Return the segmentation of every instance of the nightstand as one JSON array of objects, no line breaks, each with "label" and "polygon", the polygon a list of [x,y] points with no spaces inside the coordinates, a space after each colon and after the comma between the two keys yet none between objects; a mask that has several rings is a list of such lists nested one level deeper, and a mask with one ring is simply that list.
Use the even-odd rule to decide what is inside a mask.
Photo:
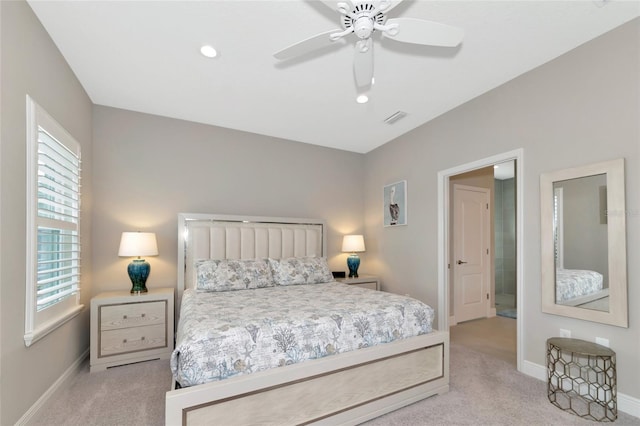
[{"label": "nightstand", "polygon": [[91,299],[90,372],[105,370],[110,367],[154,359],[169,359],[173,350],[174,340],[174,288],[151,289],[146,293],[133,295],[128,291],[116,291],[102,293]]},{"label": "nightstand", "polygon": [[361,275],[357,278],[337,278],[336,281],[350,285],[353,285],[374,290],[379,290],[379,281],[378,277],[370,275]]}]

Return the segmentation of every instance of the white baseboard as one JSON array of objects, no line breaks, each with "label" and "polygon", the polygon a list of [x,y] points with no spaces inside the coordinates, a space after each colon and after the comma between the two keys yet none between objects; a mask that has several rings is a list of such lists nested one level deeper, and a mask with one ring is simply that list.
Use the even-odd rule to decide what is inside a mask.
[{"label": "white baseboard", "polygon": [[629,396],[625,394],[617,393],[618,401],[618,409],[621,411],[633,416],[640,418],[640,399]]},{"label": "white baseboard", "polygon": [[31,420],[44,405],[55,392],[64,385],[66,381],[76,374],[79,370],[83,362],[89,355],[89,348],[87,348],[80,356],[45,392],[27,411],[17,422],[16,425],[22,426],[23,425],[27,425]]},{"label": "white baseboard", "polygon": [[[618,392],[617,395],[617,402],[618,410],[635,417],[640,417],[640,399]],[[539,365],[525,360],[523,364],[522,373],[526,374],[542,381],[547,381],[547,370],[545,366]]]}]

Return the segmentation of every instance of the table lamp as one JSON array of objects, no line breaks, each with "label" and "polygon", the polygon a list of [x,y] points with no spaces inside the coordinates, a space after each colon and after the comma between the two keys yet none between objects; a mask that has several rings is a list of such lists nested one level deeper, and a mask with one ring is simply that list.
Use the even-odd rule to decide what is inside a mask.
[{"label": "table lamp", "polygon": [[360,259],[356,252],[365,252],[365,247],[363,235],[345,235],[343,239],[342,252],[351,252],[347,259],[347,265],[349,269],[349,278],[358,278],[358,268],[360,264]]},{"label": "table lamp", "polygon": [[138,256],[128,266],[128,272],[132,285],[131,294],[145,293],[148,291],[146,287],[146,281],[150,272],[150,264],[140,257],[143,256],[158,256],[158,251],[156,237],[155,233],[145,232],[123,232],[121,238],[118,255],[122,257]]}]

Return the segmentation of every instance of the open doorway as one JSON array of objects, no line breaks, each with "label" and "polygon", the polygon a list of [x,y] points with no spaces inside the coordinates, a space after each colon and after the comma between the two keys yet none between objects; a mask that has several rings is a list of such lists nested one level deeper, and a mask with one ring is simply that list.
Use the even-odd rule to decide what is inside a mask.
[{"label": "open doorway", "polygon": [[[505,332],[513,334],[505,337],[507,341],[515,342],[515,363],[518,370],[522,369],[523,362],[522,355],[523,306],[522,299],[522,181],[522,150],[516,150],[439,172],[439,251],[439,309],[438,318],[439,324],[445,324],[444,330],[456,324],[454,270],[458,265],[457,260],[461,260],[463,266],[467,259],[456,259],[460,255],[454,246],[453,216],[454,202],[453,186],[459,176],[468,178],[480,174],[485,174],[483,185],[470,185],[490,188],[490,200],[486,208],[491,211],[490,230],[488,240],[482,243],[485,251],[489,250],[488,261],[490,265],[488,276],[484,278],[486,282],[481,293],[468,293],[472,295],[481,294],[487,300],[485,314],[481,315],[479,320],[472,320],[462,323],[465,329],[474,329],[468,333],[476,343],[488,346],[491,354],[491,344],[486,338],[504,339],[500,335],[505,329],[504,324],[508,325]],[[513,225],[514,230],[512,243],[505,244],[502,233],[504,229],[496,233],[497,226],[504,227],[505,216],[498,217],[501,221],[496,225],[495,209],[496,179],[494,166],[510,162],[514,163],[513,177],[509,177],[513,185],[512,198],[514,202],[512,218],[507,219],[507,226]],[[510,250],[509,257],[514,260],[513,265],[508,264],[509,276],[513,276],[515,280],[512,287],[504,287],[504,261],[495,262],[496,248],[499,244],[501,248],[498,253],[504,260],[504,248]],[[497,309],[502,310],[503,305],[515,310],[510,317],[497,315]],[[450,328],[452,340],[462,334],[457,332],[461,327],[455,332]],[[503,293],[509,295],[507,302],[502,299]],[[500,242],[496,243],[496,237],[501,238]],[[496,277],[500,277],[500,282],[496,283]],[[486,333],[479,337],[477,333]],[[470,301],[474,299],[468,295]]]},{"label": "open doorway", "polygon": [[516,253],[516,198],[515,161],[512,160],[494,165],[494,258],[494,295],[496,314],[503,317],[517,319],[517,293],[516,278],[517,274]]}]

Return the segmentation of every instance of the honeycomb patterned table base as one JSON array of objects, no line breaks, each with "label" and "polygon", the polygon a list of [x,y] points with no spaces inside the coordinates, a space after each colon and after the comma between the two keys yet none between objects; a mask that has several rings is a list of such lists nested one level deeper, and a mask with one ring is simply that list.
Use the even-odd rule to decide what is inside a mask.
[{"label": "honeycomb patterned table base", "polygon": [[547,343],[548,397],[551,403],[563,410],[584,418],[602,422],[615,421],[617,417],[617,391],[616,387],[617,379],[615,352],[607,347],[583,340],[568,338],[549,338]]}]

